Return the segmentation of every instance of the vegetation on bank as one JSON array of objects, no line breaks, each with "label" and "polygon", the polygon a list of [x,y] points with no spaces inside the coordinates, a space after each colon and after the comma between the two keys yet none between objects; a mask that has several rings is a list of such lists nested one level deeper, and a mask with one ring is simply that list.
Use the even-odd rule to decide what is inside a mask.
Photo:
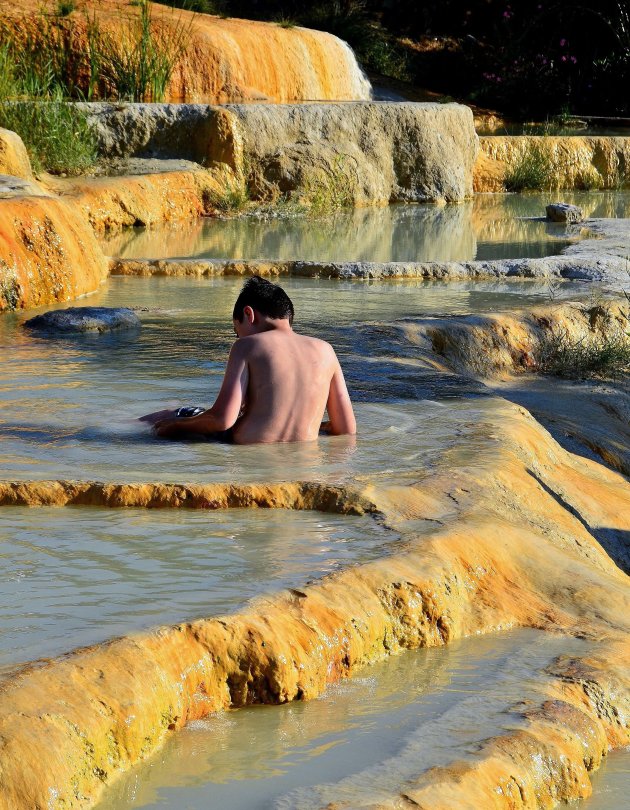
[{"label": "vegetation on bank", "polygon": [[38,72],[32,63],[16,63],[13,49],[6,43],[0,46],[0,127],[18,132],[26,147],[35,173],[45,170],[54,173],[79,174],[88,170],[95,164],[97,157],[96,139],[89,126],[86,114],[74,105],[67,103],[67,92],[63,85],[56,82],[52,68]]},{"label": "vegetation on bank", "polygon": [[553,180],[554,163],[551,154],[544,143],[533,143],[528,146],[520,157],[508,167],[504,179],[504,184],[507,191],[518,192],[529,190],[541,190],[549,188]]},{"label": "vegetation on bank", "polygon": [[593,377],[614,378],[630,372],[630,334],[622,334],[607,336],[595,341],[575,340],[566,332],[560,332],[544,338],[539,347],[538,370],[545,374],[573,379],[585,379]]},{"label": "vegetation on bank", "polygon": [[551,116],[572,114],[630,116],[630,97],[626,91],[630,80],[630,7],[625,0],[585,0],[579,3],[521,0],[430,0],[419,5],[415,0],[318,0],[308,4],[296,0],[167,0],[159,2],[211,14],[276,21],[283,26],[302,25],[331,32],[348,41],[366,70],[407,81],[436,92],[501,110],[509,116],[542,120]]},{"label": "vegetation on bank", "polygon": [[329,166],[312,171],[304,178],[301,188],[292,195],[283,194],[278,185],[261,178],[254,169],[246,166],[242,177],[225,182],[220,190],[207,192],[204,197],[205,209],[227,217],[246,215],[259,217],[274,216],[304,216],[324,217],[354,205],[358,181],[354,159],[342,153],[336,155]]},{"label": "vegetation on bank", "polygon": [[152,18],[150,4],[143,0],[138,11],[122,27],[113,32],[102,26],[95,15],[86,15],[77,23],[66,18],[74,10],[71,3],[59,3],[56,12],[41,11],[26,20],[26,24],[16,30],[8,17],[0,21],[0,126],[17,132],[25,143],[35,171],[76,174],[86,172],[97,160],[96,141],[83,111],[67,101],[103,99],[137,101],[163,101],[174,69],[185,52],[190,36],[190,24],[177,21],[170,25],[156,25]]},{"label": "vegetation on bank", "polygon": [[[614,379],[622,375],[630,374],[630,316],[627,309],[619,308],[618,316],[623,320],[621,326],[615,325],[613,320],[609,327],[600,332],[580,338],[573,337],[566,328],[544,333],[540,338],[537,353],[537,370],[545,374],[573,379],[585,379],[595,377]],[[599,304],[595,304],[586,314],[592,319],[600,316],[606,311],[601,309]],[[625,299],[630,304],[630,293],[624,292]]]}]

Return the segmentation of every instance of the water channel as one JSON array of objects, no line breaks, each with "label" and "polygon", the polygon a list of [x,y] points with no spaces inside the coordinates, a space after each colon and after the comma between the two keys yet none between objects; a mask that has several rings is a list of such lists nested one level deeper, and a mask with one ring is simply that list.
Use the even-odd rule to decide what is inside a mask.
[{"label": "water channel", "polygon": [[293,703],[278,707],[260,706],[221,714],[193,723],[172,738],[164,749],[116,783],[97,806],[98,810],[170,807],[203,810],[213,807],[232,810],[318,810],[337,802],[372,806],[391,797],[431,767],[475,756],[480,741],[525,725],[513,708],[522,701],[541,702],[546,677],[542,671],[557,655],[587,653],[587,642],[525,629],[507,633],[458,641],[439,649],[424,649],[403,653],[330,688],[321,698],[305,703]]}]

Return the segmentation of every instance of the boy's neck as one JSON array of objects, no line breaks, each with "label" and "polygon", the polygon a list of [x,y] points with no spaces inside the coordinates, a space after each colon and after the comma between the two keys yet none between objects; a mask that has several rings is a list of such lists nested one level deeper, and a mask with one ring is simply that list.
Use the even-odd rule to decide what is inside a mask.
[{"label": "boy's neck", "polygon": [[260,332],[273,331],[271,330],[282,331],[292,331],[292,326],[287,318],[278,319],[266,318],[261,318],[258,330]]}]

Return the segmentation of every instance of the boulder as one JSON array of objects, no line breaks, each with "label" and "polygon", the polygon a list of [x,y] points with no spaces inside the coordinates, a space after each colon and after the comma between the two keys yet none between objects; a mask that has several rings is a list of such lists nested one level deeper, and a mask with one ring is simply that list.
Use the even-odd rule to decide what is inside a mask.
[{"label": "boulder", "polygon": [[555,222],[576,223],[582,222],[584,218],[582,209],[577,206],[565,203],[554,203],[546,206],[546,213],[547,219]]},{"label": "boulder", "polygon": [[31,329],[53,333],[104,332],[119,329],[139,328],[142,322],[133,310],[125,308],[88,307],[74,307],[61,310],[53,310],[37,316],[25,322],[24,327]]},{"label": "boulder", "polygon": [[340,189],[355,205],[385,204],[392,202],[460,201],[473,195],[473,169],[478,147],[471,109],[458,104],[353,102],[280,105],[258,104],[231,104],[221,108],[196,104],[93,104],[86,108],[102,154],[110,158],[176,158],[196,161],[215,169],[222,168],[248,180],[255,197],[273,196],[273,192],[301,196],[308,188],[334,194]]}]

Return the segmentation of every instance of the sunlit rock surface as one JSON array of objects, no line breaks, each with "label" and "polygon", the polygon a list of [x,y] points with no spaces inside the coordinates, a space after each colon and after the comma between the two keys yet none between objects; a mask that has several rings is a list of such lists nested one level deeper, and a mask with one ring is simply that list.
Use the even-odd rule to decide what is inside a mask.
[{"label": "sunlit rock surface", "polygon": [[[170,99],[222,103],[230,101],[264,99],[279,102],[306,100],[362,100],[370,98],[371,88],[348,45],[329,33],[296,27],[286,28],[276,24],[212,16],[151,4],[154,25],[171,32],[171,38],[181,31],[190,45],[173,75],[166,94]],[[86,16],[95,16],[99,23],[124,40],[130,24],[139,14],[139,7],[117,0],[89,0],[63,20],[74,32],[70,45],[79,60],[86,59]],[[14,3],[2,0],[0,9],[19,32],[29,29],[36,37],[41,27],[35,12],[39,12],[41,6],[34,0],[26,0],[17,9]],[[79,70],[74,78],[87,97],[87,72]]]},{"label": "sunlit rock surface", "polygon": [[356,205],[383,204],[395,201],[458,201],[472,195],[472,172],[478,146],[470,108],[455,104],[377,103],[364,102],[355,104],[231,105],[221,108],[204,105],[182,105],[110,104],[90,105],[89,112],[103,154],[109,157],[180,158],[214,166],[224,165],[241,177],[247,177],[254,197],[303,191],[321,176],[344,191]]},{"label": "sunlit rock surface", "polygon": [[73,205],[77,217],[83,217],[97,234],[107,231],[116,231],[126,227],[143,225],[150,226],[162,223],[194,220],[208,212],[208,196],[219,191],[227,181],[223,171],[210,172],[194,164],[185,164],[181,161],[164,161],[157,171],[145,171],[138,173],[132,166],[129,174],[110,176],[74,178],[46,178],[46,186]]},{"label": "sunlit rock surface", "polygon": [[[403,326],[406,338],[416,345],[420,354],[427,357],[434,353],[443,358],[451,369],[480,378],[498,394],[529,409],[563,443],[581,454],[590,453],[612,468],[630,476],[630,391],[628,375],[619,370],[615,379],[569,380],[534,373],[548,366],[550,353],[566,351],[568,357],[584,355],[606,346],[630,349],[630,307],[628,299],[602,300],[598,303],[548,304],[534,310],[509,313],[430,318],[420,318]],[[626,543],[614,557],[624,569],[630,571],[630,543]]]},{"label": "sunlit rock surface", "polygon": [[33,307],[73,299],[96,290],[106,277],[108,266],[92,230],[81,214],[65,201],[45,194],[38,186],[11,178],[0,178],[0,311]]},{"label": "sunlit rock surface", "polygon": [[546,305],[534,311],[422,319],[407,328],[410,335],[415,329],[424,330],[431,341],[433,350],[446,358],[453,367],[484,377],[536,369],[544,362],[544,355],[557,341],[557,346],[579,345],[585,348],[601,345],[606,340],[630,343],[628,328],[630,321],[630,303],[626,299],[617,302],[603,301],[597,304],[566,304]]},{"label": "sunlit rock surface", "polygon": [[568,189],[594,189],[601,188],[612,189],[621,187],[630,181],[627,168],[630,164],[630,138],[605,136],[508,136],[479,136],[480,149],[474,170],[474,188],[476,192],[496,192],[505,190],[505,174],[513,168],[533,149],[538,149],[549,157],[551,169],[549,180],[551,186]]},{"label": "sunlit rock surface", "polygon": [[0,175],[5,175],[16,176],[28,180],[33,178],[32,170],[29,157],[23,142],[19,135],[12,131],[0,128]]},{"label": "sunlit rock surface", "polygon": [[[474,460],[457,445],[435,458],[430,470],[382,473],[333,490],[296,484],[241,487],[239,500],[230,500],[231,485],[210,488],[167,485],[2,484],[2,503],[65,503],[71,490],[80,503],[158,506],[276,505],[378,512],[402,537],[405,547],[388,557],[339,572],[319,582],[266,599],[239,615],[197,621],[92,647],[5,677],[0,698],[0,732],[4,742],[0,789],[0,807],[87,807],[116,775],[161,746],[167,735],[187,722],[227,707],[316,697],[327,684],[367,664],[410,647],[442,645],[455,638],[521,625],[597,638],[601,653],[588,659],[559,660],[553,669],[557,679],[546,704],[524,707],[524,730],[486,743],[476,764],[464,763],[424,775],[419,761],[417,791],[419,807],[453,807],[468,785],[479,807],[487,796],[497,797],[494,807],[536,807],[589,792],[586,769],[596,767],[605,748],[628,743],[627,711],[630,683],[628,642],[630,595],[627,576],[611,561],[630,530],[628,480],[596,463],[567,453],[521,408],[504,403],[491,421],[480,420],[464,428],[479,444]],[[417,534],[418,523],[433,520],[436,530]],[[516,770],[505,772],[510,759],[517,761]]]}]

